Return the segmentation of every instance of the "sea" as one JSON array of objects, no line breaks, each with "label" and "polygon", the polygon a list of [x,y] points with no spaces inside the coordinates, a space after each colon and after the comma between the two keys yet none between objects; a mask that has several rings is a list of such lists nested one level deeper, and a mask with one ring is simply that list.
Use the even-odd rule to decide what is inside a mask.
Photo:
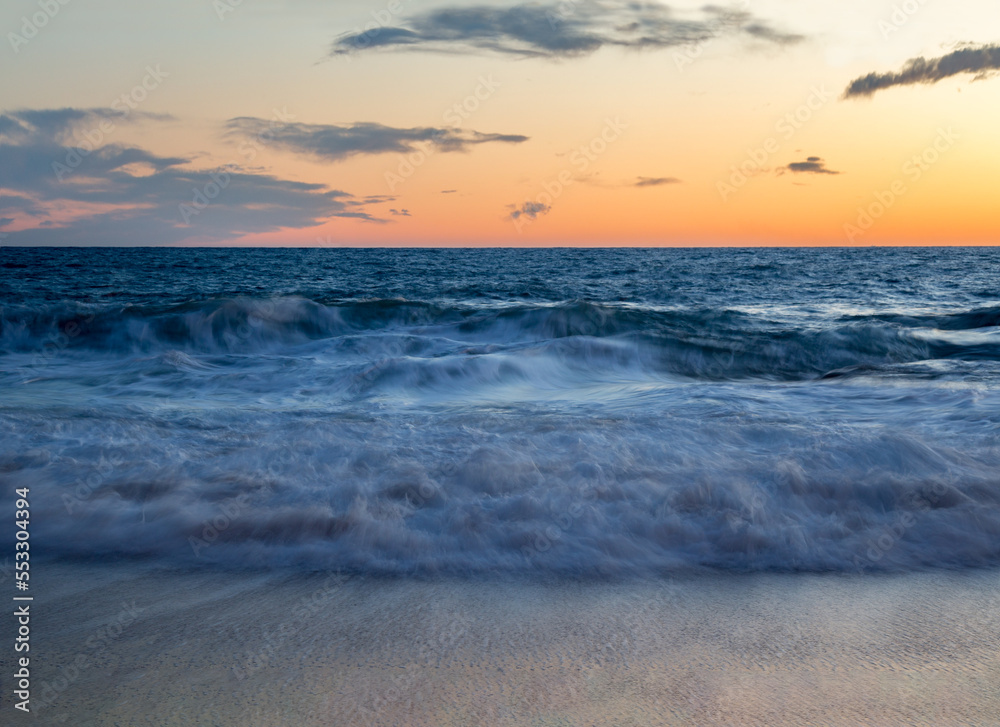
[{"label": "sea", "polygon": [[32,557],[109,562],[137,560],[177,568],[327,571],[409,577],[663,578],[682,571],[887,573],[1000,565],[1000,248],[427,249],[0,248],[0,514],[11,525],[17,489],[30,490]]}]

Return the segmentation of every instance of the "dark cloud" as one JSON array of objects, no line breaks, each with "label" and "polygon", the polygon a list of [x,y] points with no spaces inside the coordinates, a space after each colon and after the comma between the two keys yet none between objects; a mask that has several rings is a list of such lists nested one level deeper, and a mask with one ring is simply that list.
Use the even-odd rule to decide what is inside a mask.
[{"label": "dark cloud", "polygon": [[805,161],[789,163],[785,168],[789,171],[796,173],[829,174],[834,175],[841,172],[828,169],[825,165],[825,163],[820,157],[810,156]]},{"label": "dark cloud", "polygon": [[227,133],[235,137],[255,135],[277,148],[329,160],[340,160],[359,154],[406,153],[429,148],[445,152],[467,151],[470,147],[487,143],[521,143],[529,139],[525,135],[490,134],[456,128],[442,128],[424,127],[403,129],[385,126],[375,123],[357,123],[349,125],[327,125],[296,123],[287,123],[275,128],[272,122],[252,117],[232,118],[227,124]]},{"label": "dark cloud", "polygon": [[522,217],[522,216],[532,220],[547,213],[551,210],[552,206],[536,202],[526,202],[519,208],[512,205],[512,211],[509,216],[509,219],[516,220]]},{"label": "dark cloud", "polygon": [[116,124],[146,121],[163,121],[174,120],[170,115],[134,111],[124,106],[122,111],[109,108],[75,108],[68,107],[59,109],[26,109],[6,112],[0,116],[0,139],[13,142],[24,141],[33,137],[42,137],[64,145],[78,143],[82,140],[75,138],[81,132],[93,132],[100,131],[102,135],[110,133],[102,129],[113,129]]},{"label": "dark cloud", "polygon": [[359,199],[346,192],[328,189],[325,185],[286,180],[267,174],[253,173],[233,164],[217,169],[190,169],[192,159],[184,157],[163,157],[139,148],[110,143],[91,151],[61,144],[81,124],[87,124],[99,117],[85,110],[62,109],[54,111],[18,111],[0,115],[0,188],[4,189],[0,210],[19,218],[28,218],[32,228],[10,233],[9,244],[121,244],[140,245],[177,243],[188,239],[221,240],[240,235],[314,226],[336,216],[384,223],[364,210],[365,204],[389,201],[390,197]]},{"label": "dark cloud", "polygon": [[390,214],[394,216],[401,216],[410,217],[411,215],[408,209],[403,209],[399,210],[395,209],[390,209]]},{"label": "dark cloud", "polygon": [[975,80],[983,78],[991,72],[1000,69],[1000,44],[963,47],[941,57],[928,59],[919,57],[908,60],[899,72],[871,73],[853,80],[844,92],[844,98],[869,97],[878,91],[896,86],[919,84],[932,84],[955,75],[967,73],[977,74]]},{"label": "dark cloud", "polygon": [[742,32],[756,39],[769,42],[778,45],[782,45],[796,43],[804,39],[802,35],[784,33],[760,21],[752,21],[741,26]]},{"label": "dark cloud", "polygon": [[441,193],[444,194],[450,194],[457,193],[457,190],[451,189],[447,190],[442,190]]},{"label": "dark cloud", "polygon": [[659,49],[696,44],[724,35],[734,36],[781,45],[801,41],[803,36],[779,31],[748,12],[706,5],[695,19],[678,17],[669,7],[656,3],[627,0],[565,0],[561,2],[521,4],[509,8],[484,5],[433,9],[409,18],[408,28],[380,27],[365,32],[341,35],[331,46],[330,55],[336,56],[373,48],[415,49],[450,52],[487,51],[526,57],[564,58],[587,55],[607,46],[634,49]]},{"label": "dark cloud", "polygon": [[681,183],[680,179],[672,177],[658,177],[654,178],[646,177],[640,177],[630,186],[639,187],[649,187]]}]

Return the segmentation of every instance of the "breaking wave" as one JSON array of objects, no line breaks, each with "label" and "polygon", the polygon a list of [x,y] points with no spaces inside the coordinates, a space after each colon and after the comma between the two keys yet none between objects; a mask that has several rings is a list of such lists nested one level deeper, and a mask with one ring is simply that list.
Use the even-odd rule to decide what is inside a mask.
[{"label": "breaking wave", "polygon": [[[62,304],[37,310],[8,308],[0,321],[0,351],[32,354],[42,361],[64,346],[116,355],[175,352],[191,355],[295,353],[297,349],[313,351],[324,342],[332,351],[362,344],[379,359],[410,354],[427,357],[504,353],[513,358],[544,350],[574,368],[603,368],[617,360],[657,373],[712,380],[758,378],[791,381],[881,369],[936,360],[1000,361],[1000,336],[980,333],[1000,321],[1000,308],[986,308],[942,316],[856,316],[825,327],[796,328],[731,309],[675,310],[574,301],[542,305],[508,305],[493,307],[389,299],[325,303],[294,296],[271,299],[219,299],[168,306],[138,306],[90,309]],[[963,340],[955,332],[979,332]]]},{"label": "breaking wave", "polygon": [[14,488],[31,487],[32,533],[52,556],[140,557],[216,567],[329,568],[388,574],[652,575],[683,570],[883,571],[1000,565],[1000,349],[999,263],[986,252],[792,251],[591,251],[571,253],[512,251],[398,253],[374,251],[94,251],[54,253],[5,251],[0,288],[0,516],[14,503]]}]

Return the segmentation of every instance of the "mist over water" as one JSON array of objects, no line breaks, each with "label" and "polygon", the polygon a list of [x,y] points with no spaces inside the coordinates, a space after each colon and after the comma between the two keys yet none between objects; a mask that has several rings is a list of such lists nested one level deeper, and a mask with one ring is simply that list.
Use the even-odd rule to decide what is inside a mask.
[{"label": "mist over water", "polygon": [[0,249],[0,479],[7,509],[16,487],[32,487],[33,535],[50,555],[143,556],[167,563],[247,567],[302,567],[393,574],[657,575],[694,569],[838,571],[989,567],[1000,561],[1000,253],[991,249],[611,250],[297,250],[15,249]]}]

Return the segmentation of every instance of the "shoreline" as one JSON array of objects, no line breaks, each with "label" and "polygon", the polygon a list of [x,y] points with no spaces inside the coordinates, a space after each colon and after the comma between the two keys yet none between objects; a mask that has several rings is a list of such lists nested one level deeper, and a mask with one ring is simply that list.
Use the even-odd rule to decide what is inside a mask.
[{"label": "shoreline", "polygon": [[[801,574],[693,575],[666,580],[623,583],[440,581],[335,576],[163,571],[139,566],[50,563],[40,572],[32,621],[33,702],[51,704],[33,717],[53,725],[556,725],[834,725],[989,724],[1000,712],[1000,572],[993,570],[885,575]],[[6,674],[10,654],[0,658]]]}]

